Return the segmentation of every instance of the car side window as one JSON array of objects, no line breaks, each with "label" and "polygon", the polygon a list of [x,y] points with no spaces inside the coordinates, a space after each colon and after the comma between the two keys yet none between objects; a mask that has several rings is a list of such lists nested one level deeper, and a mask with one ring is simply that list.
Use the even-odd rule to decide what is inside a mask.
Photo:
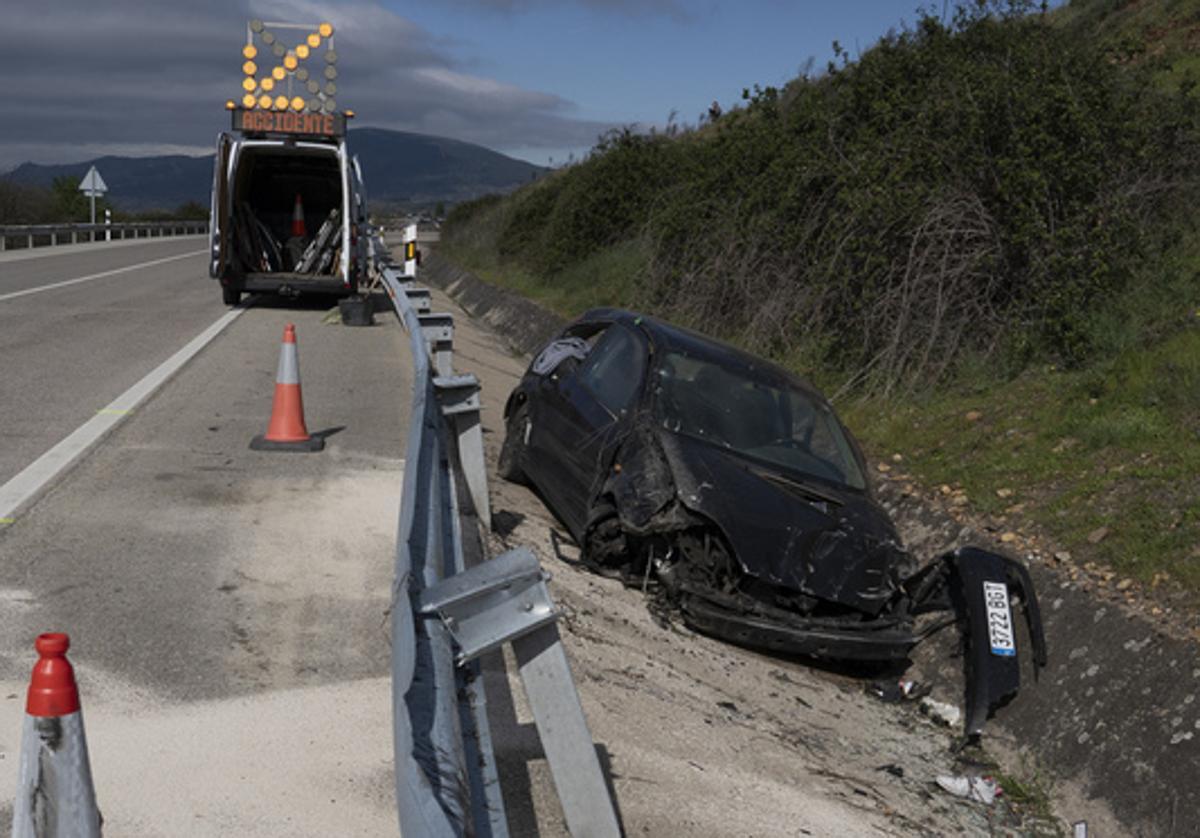
[{"label": "car side window", "polygon": [[619,325],[615,325],[606,330],[578,370],[578,380],[589,389],[601,404],[615,416],[630,406],[641,383],[646,360],[641,343],[629,330]]}]

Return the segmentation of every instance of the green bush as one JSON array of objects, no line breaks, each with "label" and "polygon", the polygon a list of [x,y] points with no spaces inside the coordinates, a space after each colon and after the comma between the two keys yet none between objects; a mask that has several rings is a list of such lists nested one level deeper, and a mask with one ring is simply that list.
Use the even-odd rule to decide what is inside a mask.
[{"label": "green bush", "polygon": [[[1145,68],[1120,66],[1107,47],[1053,21],[1029,2],[978,2],[959,7],[949,22],[924,14],[913,28],[888,35],[854,62],[842,51],[823,74],[798,78],[785,87],[746,90],[744,106],[699,129],[672,136],[616,132],[603,138],[588,159],[507,197],[496,237],[497,257],[550,283],[602,250],[633,239],[650,242],[631,302],[779,357],[813,357],[872,390],[885,392],[940,380],[965,358],[1002,360],[1009,370],[1041,357],[1076,366],[1106,346],[1103,310],[1127,294],[1146,256],[1161,252],[1194,195],[1198,102],[1185,91],[1165,92]],[[479,210],[467,207],[449,218],[447,242],[466,235]]]}]

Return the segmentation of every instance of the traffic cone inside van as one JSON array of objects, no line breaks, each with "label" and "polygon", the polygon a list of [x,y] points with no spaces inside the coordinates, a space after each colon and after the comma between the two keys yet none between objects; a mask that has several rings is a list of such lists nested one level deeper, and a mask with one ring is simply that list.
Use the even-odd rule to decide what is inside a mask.
[{"label": "traffic cone inside van", "polygon": [[304,217],[304,212],[300,193],[296,193],[294,207],[291,229],[291,236],[296,237],[306,237],[306,229]]},{"label": "traffic cone inside van", "polygon": [[289,323],[285,327],[275,387],[272,413],[266,434],[254,437],[249,448],[256,450],[308,451],[321,451],[324,446],[324,438],[311,436],[307,431],[304,418],[295,330],[294,325]]},{"label": "traffic cone inside van", "polygon": [[28,692],[19,763],[18,790],[13,812],[12,838],[40,838],[44,836],[80,836],[84,838],[100,838],[102,819],[96,804],[78,692],[72,667],[65,655],[70,645],[67,634],[41,634],[34,642],[39,658],[33,669]]}]

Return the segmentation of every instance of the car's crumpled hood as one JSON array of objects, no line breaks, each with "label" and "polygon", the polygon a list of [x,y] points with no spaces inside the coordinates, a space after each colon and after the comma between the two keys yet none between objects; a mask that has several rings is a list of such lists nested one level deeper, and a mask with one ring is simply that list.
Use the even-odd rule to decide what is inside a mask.
[{"label": "car's crumpled hood", "polygon": [[726,534],[744,572],[769,583],[852,607],[876,616],[895,595],[903,581],[917,569],[914,560],[900,545],[898,536],[887,514],[867,496],[850,490],[840,490],[819,481],[805,481],[803,477],[684,435],[661,431],[659,436],[673,475],[678,499],[688,508],[712,520]]}]

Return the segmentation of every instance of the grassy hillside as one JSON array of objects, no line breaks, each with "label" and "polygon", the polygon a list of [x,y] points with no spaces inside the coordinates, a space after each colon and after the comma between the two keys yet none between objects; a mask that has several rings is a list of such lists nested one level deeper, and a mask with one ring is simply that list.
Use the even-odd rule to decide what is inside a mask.
[{"label": "grassy hillside", "polygon": [[1057,14],[1057,22],[1065,28],[1097,43],[1117,63],[1149,67],[1157,85],[1168,91],[1187,89],[1192,96],[1200,95],[1197,85],[1200,81],[1200,0],[1160,0],[1156,2],[1131,2],[1127,0],[1075,0]]},{"label": "grassy hillside", "polygon": [[744,106],[698,129],[643,135],[622,131],[605,137],[586,161],[509,196],[464,204],[451,217],[443,247],[460,263],[570,314],[602,302],[642,308],[724,337],[798,368],[837,397],[852,426],[878,455],[900,454],[905,469],[994,520],[995,527],[1039,531],[1083,561],[1098,560],[1142,583],[1200,589],[1200,481],[1194,480],[1200,455],[1200,244],[1194,218],[1200,107],[1188,75],[1196,3],[1092,1],[1045,14],[1027,2],[972,4],[946,21],[929,16],[851,61],[844,53],[820,75],[798,78],[783,88],[747,90]]}]

